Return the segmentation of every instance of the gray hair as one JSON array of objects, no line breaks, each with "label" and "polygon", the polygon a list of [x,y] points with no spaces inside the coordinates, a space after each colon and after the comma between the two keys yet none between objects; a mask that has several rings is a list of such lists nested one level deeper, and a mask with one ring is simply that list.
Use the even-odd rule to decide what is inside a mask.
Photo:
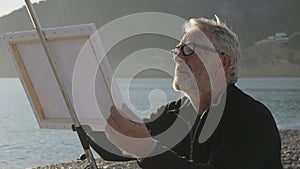
[{"label": "gray hair", "polygon": [[240,47],[237,35],[228,28],[225,23],[221,23],[218,17],[215,15],[216,20],[203,18],[193,18],[186,22],[184,26],[184,29],[186,33],[196,29],[196,30],[200,30],[203,31],[212,43],[219,54],[223,52],[231,56],[231,63],[229,67],[229,69],[226,74],[226,78],[227,84],[232,84],[237,82],[239,75],[239,69],[240,51]]}]

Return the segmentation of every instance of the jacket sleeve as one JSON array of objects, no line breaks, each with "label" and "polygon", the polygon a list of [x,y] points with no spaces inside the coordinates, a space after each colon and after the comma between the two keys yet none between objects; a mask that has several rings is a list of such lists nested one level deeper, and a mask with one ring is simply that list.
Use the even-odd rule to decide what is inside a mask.
[{"label": "jacket sleeve", "polygon": [[[268,161],[276,161],[276,159],[267,159],[278,152],[280,152],[280,141],[275,124],[273,124],[273,120],[265,114],[267,114],[264,109],[252,109],[248,116],[238,116],[234,118],[239,118],[231,121],[227,127],[222,129],[221,142],[212,155],[208,163],[200,163],[192,162],[185,158],[180,157],[173,151],[158,143],[154,151],[147,157],[139,161],[139,166],[145,169],[161,169],[165,168],[180,169],[222,169],[226,168],[235,169],[273,168],[280,168],[279,165],[276,167],[263,166]],[[281,157],[279,153],[277,157]],[[163,151],[163,153],[157,153]]]},{"label": "jacket sleeve", "polygon": [[[154,150],[148,155],[149,156],[138,161],[139,166],[145,169],[164,169],[168,168],[177,169],[193,168],[198,169],[217,169],[212,162],[208,164],[204,164],[187,161],[189,160],[179,156],[173,151],[166,147],[162,145],[160,141],[158,141],[156,146]],[[155,113],[151,114],[150,119],[143,119],[152,137],[155,139],[155,136],[163,132],[169,128],[173,123],[176,119],[176,116],[172,116],[168,114],[168,111],[175,111],[180,108],[181,102],[183,100],[180,100],[176,102],[171,102],[171,103],[158,109]]]},{"label": "jacket sleeve", "polygon": [[[214,162],[212,161],[206,164],[198,163],[189,161],[188,159],[181,157],[178,156],[174,151],[170,150],[167,148],[158,143],[154,151],[147,157],[138,161],[138,164],[141,168],[146,169],[164,169],[168,168],[177,169],[217,169],[217,168]],[[161,152],[163,153],[157,153],[157,151]]]},{"label": "jacket sleeve", "polygon": [[[273,131],[269,129],[264,125],[256,125],[255,122],[260,123],[259,121],[251,122],[246,122],[242,125],[237,126],[233,129],[227,133],[226,132],[222,142],[218,147],[216,151],[212,156],[208,163],[198,163],[192,162],[185,158],[180,157],[174,152],[163,146],[158,144],[154,152],[152,152],[153,156],[149,156],[139,161],[139,166],[145,169],[154,169],[152,168],[161,169],[165,168],[180,169],[228,169],[240,169],[269,168],[269,166],[262,166],[268,160],[272,160],[275,164],[276,160],[268,159],[267,158],[273,155],[270,154],[275,154],[280,147],[280,143],[277,138],[275,138],[269,133]],[[157,153],[157,151],[161,152],[162,149],[164,149],[164,153]]]},{"label": "jacket sleeve", "polygon": [[151,118],[147,118],[143,119],[144,122],[149,131],[151,136],[155,138],[156,135],[160,134],[168,129],[173,123],[176,119],[176,116],[170,116],[168,112],[171,111],[175,111],[179,109],[181,100],[177,100],[179,101],[175,101],[161,107],[157,109],[157,111],[151,114],[150,117]]}]

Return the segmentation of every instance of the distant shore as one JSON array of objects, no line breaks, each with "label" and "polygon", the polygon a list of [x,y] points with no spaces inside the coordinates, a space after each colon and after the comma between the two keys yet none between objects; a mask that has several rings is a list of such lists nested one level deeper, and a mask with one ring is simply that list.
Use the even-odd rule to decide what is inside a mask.
[{"label": "distant shore", "polygon": [[[296,129],[298,130],[284,130],[280,131],[281,138],[282,144],[282,151],[281,155],[283,167],[285,169],[296,169],[300,168],[300,129]],[[96,161],[99,169],[140,169],[140,168],[135,161],[127,162],[109,162],[105,161],[100,158],[99,157]],[[71,162],[55,164],[47,165],[42,167],[30,168],[26,168],[29,169],[84,169],[88,164],[87,160],[83,162],[79,161],[71,161]]]}]

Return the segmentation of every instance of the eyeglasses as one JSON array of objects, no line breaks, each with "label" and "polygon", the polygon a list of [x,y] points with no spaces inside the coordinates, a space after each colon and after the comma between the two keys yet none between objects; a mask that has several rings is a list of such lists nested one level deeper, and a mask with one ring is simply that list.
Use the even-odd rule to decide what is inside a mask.
[{"label": "eyeglasses", "polygon": [[[209,52],[218,53],[217,51],[212,48],[211,48],[207,46],[194,43],[191,43],[183,45],[177,47],[170,52],[172,52],[174,57],[178,55],[180,51],[184,56],[186,56],[187,57],[193,55],[195,53],[195,49],[198,48],[199,48],[205,51]],[[226,53],[222,52],[221,51],[220,55],[224,55]]]}]

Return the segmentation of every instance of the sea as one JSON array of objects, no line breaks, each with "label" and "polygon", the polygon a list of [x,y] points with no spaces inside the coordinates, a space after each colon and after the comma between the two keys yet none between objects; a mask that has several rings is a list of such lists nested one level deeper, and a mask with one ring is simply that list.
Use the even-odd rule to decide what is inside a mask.
[{"label": "sea", "polygon": [[[68,130],[60,130],[40,129],[36,120],[33,112],[22,85],[18,78],[0,78],[0,169],[21,169],[47,165],[75,160],[84,152],[75,132]],[[280,130],[291,129],[300,129],[300,78],[241,78],[237,84],[242,89],[247,93],[263,103],[270,109]],[[175,100],[183,95],[172,90],[172,79],[151,79],[136,79],[132,80],[129,86],[126,80],[118,80],[121,91],[125,89],[129,89],[125,95],[129,95],[130,104],[134,105],[140,117],[144,117],[148,115],[146,112],[152,111],[158,106],[167,101]],[[95,158],[99,156],[94,152]]]}]

